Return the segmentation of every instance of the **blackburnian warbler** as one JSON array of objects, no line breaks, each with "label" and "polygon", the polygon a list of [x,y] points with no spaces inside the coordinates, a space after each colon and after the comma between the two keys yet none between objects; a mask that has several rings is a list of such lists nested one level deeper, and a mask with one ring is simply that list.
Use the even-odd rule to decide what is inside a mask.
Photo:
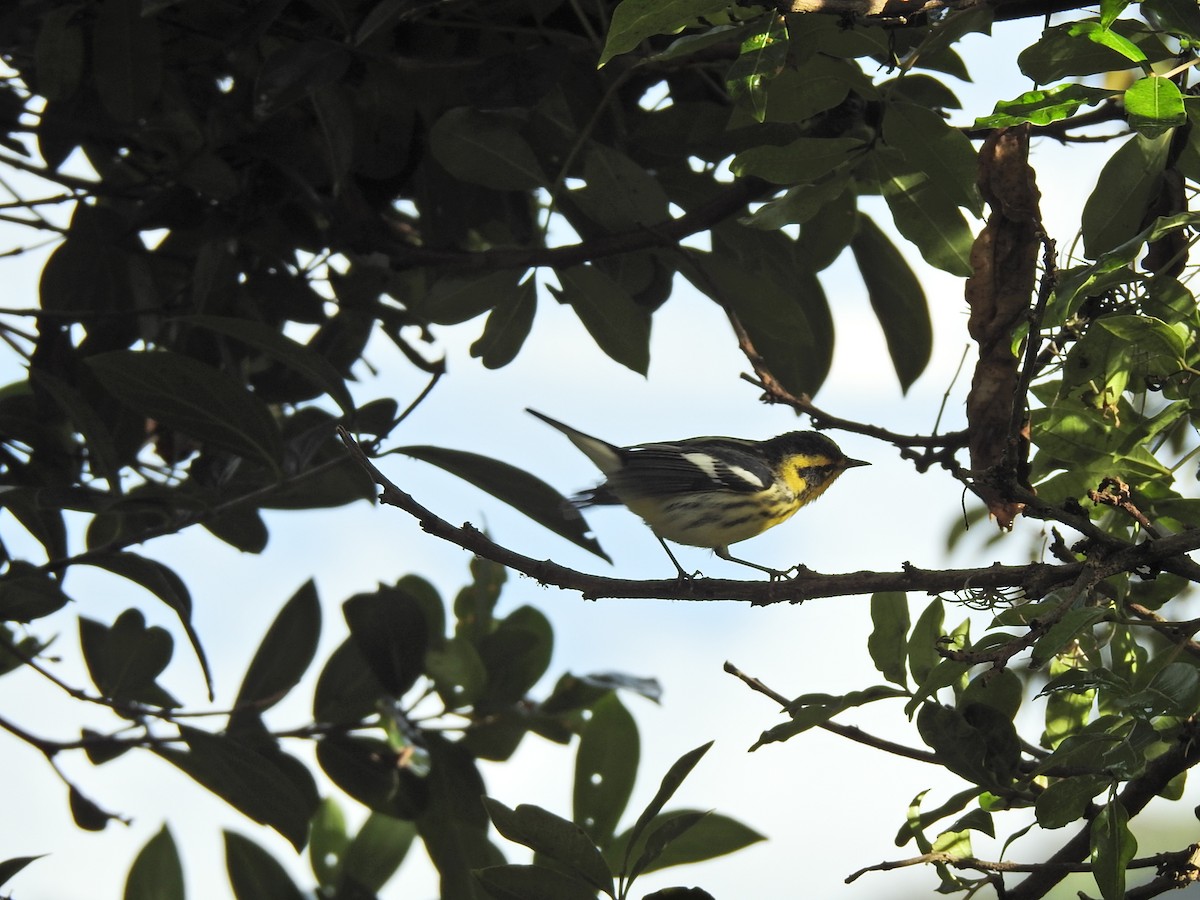
[{"label": "blackburnian warbler", "polygon": [[689,577],[664,541],[713,549],[718,557],[781,577],[786,573],[732,556],[728,546],[757,535],[781,523],[822,494],[846,469],[870,464],[847,457],[831,439],[817,432],[790,432],[762,442],[725,437],[704,437],[620,447],[583,433],[530,408],[529,412],[566,435],[607,477],[601,485],[574,498],[577,506],[623,504],[645,520],[683,577]]}]

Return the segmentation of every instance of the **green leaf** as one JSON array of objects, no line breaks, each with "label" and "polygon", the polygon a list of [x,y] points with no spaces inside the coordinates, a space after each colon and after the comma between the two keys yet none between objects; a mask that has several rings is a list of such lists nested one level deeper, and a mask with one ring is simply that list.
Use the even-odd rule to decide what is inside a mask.
[{"label": "green leaf", "polygon": [[487,456],[452,449],[428,446],[397,447],[396,451],[437,466],[465,480],[511,506],[537,523],[607,561],[611,561],[594,538],[587,536],[587,523],[570,502],[546,483],[524,470]]},{"label": "green leaf", "polygon": [[1091,824],[1090,832],[1091,860],[1095,879],[1104,900],[1120,900],[1125,896],[1126,874],[1128,864],[1136,854],[1137,842],[1128,825],[1128,814],[1119,800],[1112,798],[1101,810]]},{"label": "green leaf", "polygon": [[765,121],[775,123],[803,123],[821,113],[833,109],[843,103],[852,89],[861,94],[869,94],[873,89],[856,64],[817,54],[794,68],[787,67],[770,81],[767,94]]},{"label": "green leaf", "polygon": [[740,152],[730,163],[731,170],[740,177],[757,176],[777,184],[813,184],[834,170],[851,162],[857,151],[866,146],[864,141],[854,138],[817,138],[803,137],[782,146],[762,145]]},{"label": "green leaf", "polygon": [[1075,35],[1082,35],[1093,42],[1114,51],[1134,63],[1143,64],[1147,62],[1147,56],[1136,44],[1108,27],[1108,23],[1102,22],[1083,21],[1072,23],[1068,26],[1068,33]]},{"label": "green leaf", "polygon": [[694,828],[708,815],[708,811],[678,811],[669,815],[658,817],[648,827],[643,848],[630,870],[628,878],[631,882],[652,866],[673,843]]},{"label": "green leaf", "polygon": [[977,216],[981,215],[983,202],[975,183],[978,172],[978,156],[970,141],[959,129],[952,127],[935,111],[909,103],[893,102],[885,106],[882,123],[883,137],[886,143],[902,152],[909,165],[929,176],[931,184],[943,193],[948,201],[970,210]]},{"label": "green leaf", "polygon": [[634,49],[645,39],[654,35],[672,33],[694,22],[700,17],[722,12],[728,7],[728,0],[623,0],[614,11],[604,47],[597,66],[602,67],[614,57]]},{"label": "green leaf", "polygon": [[573,795],[573,820],[586,829],[594,843],[603,848],[608,845],[632,794],[639,762],[640,745],[638,729],[633,718],[614,692],[604,697],[591,707],[592,714],[581,730],[575,765]]},{"label": "green leaf", "polygon": [[336,800],[331,797],[323,797],[310,822],[310,833],[307,851],[310,866],[321,888],[332,887],[336,882],[342,867],[346,849],[349,843],[344,813]]},{"label": "green leaf", "polygon": [[282,442],[277,424],[269,408],[233,376],[190,357],[168,351],[141,351],[117,350],[89,357],[86,362],[107,391],[127,406],[164,426],[181,432],[197,440],[238,455],[259,460],[276,469],[282,453]]},{"label": "green leaf", "polygon": [[1101,8],[1100,25],[1104,28],[1109,28],[1117,18],[1128,6],[1131,0],[1101,0],[1100,10]]},{"label": "green leaf", "polygon": [[595,888],[580,879],[553,870],[531,865],[499,865],[475,870],[475,875],[486,890],[488,897],[498,900],[595,900],[596,893]]},{"label": "green leaf", "polygon": [[134,582],[153,594],[161,600],[176,613],[201,667],[210,699],[213,695],[213,681],[207,658],[192,622],[193,605],[190,592],[181,577],[170,568],[160,562],[126,551],[107,554],[85,560],[86,564],[93,565]]},{"label": "green leaf", "polygon": [[479,653],[488,674],[487,688],[481,703],[488,705],[519,703],[548,669],[553,649],[553,629],[543,613],[531,606],[522,606],[500,621],[492,632],[486,635],[479,644]]},{"label": "green leaf", "polygon": [[481,111],[464,106],[451,109],[444,113],[430,130],[429,145],[431,154],[451,175],[466,182],[500,190],[526,191],[545,186],[550,183],[528,141],[519,131],[515,121],[506,115]]},{"label": "green leaf", "polygon": [[1056,829],[1078,821],[1084,817],[1092,798],[1112,786],[1112,778],[1098,775],[1082,775],[1053,781],[1037,798],[1035,808],[1038,825],[1043,828]]},{"label": "green leaf", "polygon": [[526,278],[513,296],[502,296],[489,314],[482,335],[470,347],[471,356],[480,359],[485,367],[491,369],[502,368],[514,359],[531,330],[537,307],[536,287],[532,278]]},{"label": "green leaf", "polygon": [[430,642],[428,623],[421,602],[411,593],[398,585],[393,587],[382,586],[374,593],[354,595],[343,604],[343,613],[356,646],[378,682],[392,698],[400,698],[409,690],[424,670],[425,655]]},{"label": "green leaf", "polygon": [[789,702],[787,710],[790,717],[789,721],[765,731],[751,747],[751,752],[768,743],[785,741],[801,733],[826,722],[847,709],[886,699],[908,697],[907,692],[886,685],[874,685],[862,690],[850,692],[840,696],[818,693],[805,694]]},{"label": "green leaf", "polygon": [[181,725],[180,733],[189,748],[185,752],[160,744],[151,749],[251,819],[274,829],[299,850],[307,841],[309,820],[318,804],[316,789],[306,768],[281,751],[261,752],[234,738],[218,735]]},{"label": "green leaf", "polygon": [[124,900],[185,900],[185,891],[182,867],[174,840],[166,824],[144,845],[135,858],[126,880],[124,891]]},{"label": "green leaf", "polygon": [[1130,126],[1144,136],[1152,138],[1175,126],[1186,124],[1187,119],[1182,92],[1172,80],[1156,76],[1151,76],[1137,80],[1125,91],[1124,102]]},{"label": "green leaf", "polygon": [[907,684],[905,667],[907,646],[906,638],[910,624],[909,612],[906,593],[901,591],[889,591],[873,593],[871,600],[871,614],[873,630],[868,640],[868,650],[875,667],[886,679],[903,687]]},{"label": "green leaf", "polygon": [[1004,715],[991,707],[977,704],[958,710],[933,702],[923,703],[917,718],[917,726],[922,738],[937,754],[942,765],[967,780],[989,790],[1006,789],[1011,783],[1020,759],[1020,743],[1012,722]]},{"label": "green leaf", "polygon": [[484,797],[483,802],[498,831],[508,839],[533,849],[535,853],[553,860],[593,887],[611,896],[615,895],[612,875],[600,852],[593,841],[582,827],[534,805],[522,804],[514,810],[489,797]]},{"label": "green leaf", "polygon": [[[642,874],[670,867],[701,862],[737,851],[757,842],[766,840],[766,837],[734,819],[714,812],[703,814],[695,810],[675,810],[658,815],[648,826],[648,831],[657,830],[666,820],[683,815],[693,817],[694,822],[686,832],[678,836],[655,858],[643,867]],[[606,853],[609,859],[622,859],[630,834],[626,832],[617,837]]]},{"label": "green leaf", "polygon": [[356,885],[376,894],[395,873],[405,858],[417,831],[414,823],[373,811],[348,846],[343,857],[341,871],[342,878],[352,880]]},{"label": "green leaf", "polygon": [[600,349],[609,357],[641,375],[647,375],[650,358],[649,344],[651,321],[649,311],[637,304],[629,294],[607,274],[595,266],[583,265],[555,271],[562,286],[561,290],[550,289],[561,303],[569,303]]},{"label": "green leaf", "polygon": [[244,676],[234,704],[235,711],[231,717],[230,728],[244,714],[255,720],[265,710],[276,704],[298,683],[315,656],[321,628],[321,608],[315,585],[310,579],[287,601],[274,620],[260,644]]},{"label": "green leaf", "polygon": [[486,689],[487,672],[474,644],[464,637],[454,636],[441,645],[429,650],[426,657],[425,674],[432,679],[447,709],[460,709],[474,705]]},{"label": "green leaf", "polygon": [[636,849],[638,844],[649,825],[661,813],[663,808],[691,771],[712,745],[712,740],[682,755],[670,768],[662,780],[657,792],[628,833],[627,852],[620,871],[630,872],[630,852]]},{"label": "green leaf", "polygon": [[1102,607],[1087,607],[1069,611],[1034,643],[1031,655],[1031,663],[1040,667],[1050,658],[1076,639],[1081,633],[1088,632],[1092,627],[1105,619],[1109,614],[1109,609]]},{"label": "green leaf", "polygon": [[934,598],[920,614],[912,630],[907,647],[908,666],[914,683],[922,684],[942,658],[937,652],[938,641],[944,635],[944,606],[941,598]]},{"label": "green leaf", "polygon": [[758,122],[764,122],[767,104],[766,89],[767,83],[785,70],[790,47],[789,35],[786,22],[782,16],[767,14],[759,19],[760,26],[742,41],[739,54],[725,74],[726,89],[734,100],[748,100],[753,119]]},{"label": "green leaf", "polygon": [[953,275],[964,277],[971,274],[970,253],[973,237],[959,208],[943,196],[937,180],[922,172],[910,171],[894,153],[876,151],[870,158],[883,195],[897,228],[905,238],[915,244],[923,257],[928,263]]},{"label": "green leaf", "polygon": [[1024,684],[1021,678],[1008,668],[987,670],[973,678],[962,692],[958,700],[959,707],[964,708],[975,703],[990,706],[1010,720],[1014,719],[1020,708],[1024,691]]},{"label": "green leaf", "polygon": [[304,377],[314,386],[328,394],[348,416],[355,411],[354,401],[340,373],[326,358],[312,348],[296,342],[271,326],[248,319],[207,315],[179,316],[178,321],[224,335],[261,351],[269,357]]},{"label": "green leaf", "polygon": [[296,885],[279,862],[264,849],[250,839],[230,831],[223,831],[227,871],[236,900],[305,900],[305,895]]},{"label": "green leaf", "polygon": [[1084,22],[1070,22],[1045,29],[1040,39],[1018,55],[1018,64],[1022,72],[1037,84],[1051,84],[1068,77],[1097,74],[1127,69],[1137,64],[1136,55],[1152,61],[1170,57],[1170,53],[1156,34],[1144,24],[1126,20],[1117,20],[1110,29],[1103,29],[1097,20]]},{"label": "green leaf", "polygon": [[991,116],[977,118],[974,128],[1000,128],[1029,122],[1035,125],[1045,125],[1068,118],[1073,115],[1084,105],[1094,106],[1112,97],[1113,91],[1072,83],[1067,83],[1044,89],[1029,91],[1010,101],[998,101]]},{"label": "green leaf", "polygon": [[883,330],[889,353],[902,389],[905,393],[927,366],[932,350],[932,327],[925,295],[915,275],[897,248],[868,216],[860,214],[858,230],[850,245],[866,286],[871,305]]}]

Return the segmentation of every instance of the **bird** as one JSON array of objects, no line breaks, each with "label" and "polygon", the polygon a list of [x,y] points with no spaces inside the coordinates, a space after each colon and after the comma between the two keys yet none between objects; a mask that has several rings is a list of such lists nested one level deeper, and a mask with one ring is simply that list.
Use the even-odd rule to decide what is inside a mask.
[{"label": "bird", "polygon": [[768,573],[772,580],[785,577],[788,573],[733,556],[728,546],[755,536],[789,519],[801,508],[817,499],[845,470],[871,463],[847,457],[832,439],[816,431],[794,431],[763,441],[721,437],[700,437],[622,447],[586,434],[533,409],[526,411],[561,432],[601,470],[606,480],[595,488],[578,494],[572,501],[576,507],[623,504],[644,520],[676,567],[681,579],[691,579],[665,541],[713,549],[718,557]]}]

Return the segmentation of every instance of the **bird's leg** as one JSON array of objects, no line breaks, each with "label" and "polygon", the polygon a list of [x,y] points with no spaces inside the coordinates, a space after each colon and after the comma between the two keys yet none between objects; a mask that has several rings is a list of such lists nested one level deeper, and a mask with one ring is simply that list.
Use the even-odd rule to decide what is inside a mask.
[{"label": "bird's leg", "polygon": [[791,570],[778,570],[739,558],[732,555],[729,551],[728,546],[714,548],[715,554],[722,559],[740,564],[768,573],[771,581],[782,580],[787,578]]},{"label": "bird's leg", "polygon": [[667,545],[663,538],[655,533],[655,536],[677,569],[678,574],[678,578],[681,583],[693,580],[701,575],[700,571],[690,574],[683,568]]}]

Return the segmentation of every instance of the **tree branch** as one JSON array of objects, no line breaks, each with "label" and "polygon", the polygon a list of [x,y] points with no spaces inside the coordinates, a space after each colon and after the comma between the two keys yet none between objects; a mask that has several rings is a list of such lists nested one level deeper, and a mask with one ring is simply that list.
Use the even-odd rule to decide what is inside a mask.
[{"label": "tree branch", "polygon": [[[380,503],[397,507],[414,517],[427,533],[549,585],[579,591],[586,599],[621,598],[708,600],[736,600],[758,605],[887,591],[952,592],[967,589],[1021,588],[1026,598],[1036,598],[1077,579],[1084,570],[1085,563],[1001,565],[972,569],[926,570],[907,563],[899,572],[862,571],[842,574],[822,574],[801,566],[793,578],[767,582],[711,578],[647,580],[631,580],[580,573],[547,560],[536,560],[497,544],[469,523],[458,528],[445,521],[382,475],[346,430],[339,425],[338,433],[353,458],[381,489]],[[1200,529],[1156,541],[1149,541],[1107,553],[1101,563],[1091,562],[1099,579],[1120,572],[1161,566],[1163,561],[1200,548]]]}]

